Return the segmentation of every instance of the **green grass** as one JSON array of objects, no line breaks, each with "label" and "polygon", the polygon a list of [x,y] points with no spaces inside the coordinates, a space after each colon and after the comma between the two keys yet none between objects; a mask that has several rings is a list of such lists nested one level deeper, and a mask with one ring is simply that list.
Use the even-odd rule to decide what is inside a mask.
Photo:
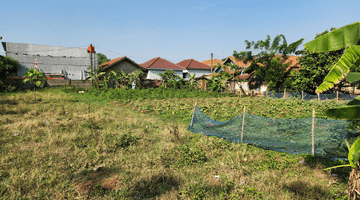
[{"label": "green grass", "polygon": [[[195,101],[205,113],[216,120],[226,120],[241,113],[243,106],[247,106],[247,112],[263,116],[283,118],[310,117],[312,108],[317,108],[317,116],[324,116],[325,108],[341,105],[335,102],[326,103],[274,100],[270,99],[229,97],[215,98],[152,100],[122,100],[112,101],[79,94],[68,94],[58,90],[45,90],[37,93],[37,102],[33,103],[33,92],[0,94],[0,199],[141,199],[147,198],[166,199],[345,199],[346,184],[350,169],[337,169],[332,171],[338,177],[333,177],[324,168],[342,163],[342,161],[332,162],[319,161],[316,157],[309,155],[298,156],[261,149],[250,145],[233,143],[214,137],[208,137],[186,131]],[[264,109],[265,105],[272,105],[277,108]]]}]

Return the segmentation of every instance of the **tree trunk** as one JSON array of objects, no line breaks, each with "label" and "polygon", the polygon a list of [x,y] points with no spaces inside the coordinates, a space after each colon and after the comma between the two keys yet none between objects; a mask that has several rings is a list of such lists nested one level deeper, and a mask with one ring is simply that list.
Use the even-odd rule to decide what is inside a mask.
[{"label": "tree trunk", "polygon": [[353,168],[351,173],[350,173],[348,185],[347,193],[349,200],[351,200],[360,199],[360,172],[357,168]]}]

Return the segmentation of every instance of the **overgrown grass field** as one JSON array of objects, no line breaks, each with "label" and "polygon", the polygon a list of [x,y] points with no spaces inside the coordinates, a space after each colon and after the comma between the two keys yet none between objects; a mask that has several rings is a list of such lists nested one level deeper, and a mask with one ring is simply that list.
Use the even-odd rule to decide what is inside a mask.
[{"label": "overgrown grass field", "polygon": [[227,120],[241,113],[245,105],[248,113],[275,118],[297,118],[310,117],[313,107],[317,112],[317,117],[325,117],[324,112],[327,108],[343,105],[334,101],[330,102],[305,102],[298,100],[289,101],[260,98],[241,98],[236,97],[202,98],[140,99],[123,99],[100,95],[92,95],[67,92],[58,89],[37,92],[37,103],[33,102],[33,92],[1,94],[0,121],[0,199],[7,199],[184,199],[346,199],[345,190],[350,169],[338,169],[330,172],[323,169],[343,162],[332,162],[320,161],[309,155],[296,156],[262,149],[247,144],[230,143],[221,139],[188,132],[186,128],[190,121],[194,102],[210,117],[216,120]]}]

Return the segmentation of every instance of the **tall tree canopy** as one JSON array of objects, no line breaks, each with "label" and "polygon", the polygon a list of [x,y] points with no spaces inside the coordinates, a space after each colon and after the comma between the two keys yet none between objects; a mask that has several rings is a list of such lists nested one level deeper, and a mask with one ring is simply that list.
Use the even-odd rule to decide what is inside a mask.
[{"label": "tall tree canopy", "polygon": [[[304,45],[306,49],[312,52],[326,52],[338,50],[344,48],[346,48],[342,57],[338,60],[336,64],[331,67],[330,71],[326,77],[325,77],[323,82],[316,90],[317,93],[321,93],[328,90],[332,88],[346,77],[350,71],[352,72],[356,71],[359,67],[360,63],[360,44],[359,46],[360,38],[360,22],[356,22],[332,31],[309,42]],[[360,78],[360,73],[351,73],[351,79],[346,79],[350,82],[357,82]]]},{"label": "tall tree canopy", "polygon": [[106,55],[102,54],[103,53],[98,53],[98,63],[99,67],[100,65],[109,61],[111,60],[107,58]]},{"label": "tall tree canopy", "polygon": [[255,76],[261,81],[265,81],[268,85],[268,89],[271,90],[288,87],[292,84],[289,80],[288,75],[290,71],[288,68],[292,63],[288,62],[289,54],[298,54],[297,48],[302,44],[304,38],[290,44],[288,44],[284,35],[281,34],[276,36],[272,42],[270,36],[268,35],[266,40],[260,40],[256,42],[252,41],[245,40],[246,47],[246,51],[238,52],[234,51],[233,55],[236,59],[244,62],[244,64],[249,64],[251,69],[255,70]]},{"label": "tall tree canopy", "polygon": [[[302,67],[297,71],[291,71],[291,78],[292,88],[296,91],[303,91],[314,94],[316,89],[323,81],[325,77],[329,72],[331,67],[338,61],[344,52],[344,49],[340,49],[335,51],[327,52],[311,53],[309,50],[305,49],[301,52],[302,56],[299,57],[299,65]],[[315,39],[332,31],[337,28],[331,28],[330,31],[326,30],[323,32],[316,35]]]}]

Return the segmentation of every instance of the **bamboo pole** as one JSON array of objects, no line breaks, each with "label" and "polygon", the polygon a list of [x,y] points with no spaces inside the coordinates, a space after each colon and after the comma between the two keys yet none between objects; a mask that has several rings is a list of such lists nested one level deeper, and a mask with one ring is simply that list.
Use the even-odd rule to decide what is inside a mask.
[{"label": "bamboo pole", "polygon": [[315,109],[313,109],[312,118],[312,154],[315,155],[314,138],[314,132],[315,118]]},{"label": "bamboo pole", "polygon": [[317,96],[318,94],[318,100],[320,103],[320,94],[318,92]]},{"label": "bamboo pole", "polygon": [[338,89],[336,92],[336,98],[338,102]]},{"label": "bamboo pole", "polygon": [[193,113],[193,115],[191,121],[191,125],[190,125],[192,128],[193,124],[194,116],[197,102],[195,102]]},{"label": "bamboo pole", "polygon": [[242,123],[241,136],[241,144],[243,142],[243,138],[244,126],[245,114],[246,110],[246,106],[244,106],[243,118]]}]

